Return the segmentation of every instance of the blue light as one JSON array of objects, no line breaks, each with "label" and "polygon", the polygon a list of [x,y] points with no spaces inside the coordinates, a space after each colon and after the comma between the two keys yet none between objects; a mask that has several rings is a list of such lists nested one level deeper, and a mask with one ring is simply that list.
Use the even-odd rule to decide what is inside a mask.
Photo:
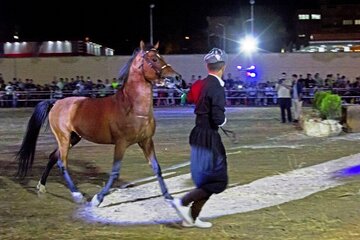
[{"label": "blue light", "polygon": [[345,176],[343,177],[350,176],[360,175],[360,165],[355,165],[357,166],[354,166],[343,169],[342,170],[338,172],[340,176]]},{"label": "blue light", "polygon": [[251,65],[248,67],[244,67],[240,65],[237,65],[236,67],[238,71],[240,71],[244,73],[245,74],[245,78],[252,79],[256,79],[258,77],[258,73],[257,72],[256,67],[255,65]]},{"label": "blue light", "polygon": [[248,72],[247,75],[248,77],[255,78],[256,77],[256,73],[252,72]]},{"label": "blue light", "polygon": [[256,78],[257,76],[256,68],[255,65],[251,65],[251,66],[247,68],[246,75],[247,77],[252,78]]}]

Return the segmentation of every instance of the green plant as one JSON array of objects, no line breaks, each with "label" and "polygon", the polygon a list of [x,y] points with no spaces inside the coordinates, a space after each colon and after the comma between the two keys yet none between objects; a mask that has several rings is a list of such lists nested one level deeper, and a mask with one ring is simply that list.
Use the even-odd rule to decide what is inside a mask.
[{"label": "green plant", "polygon": [[321,92],[316,92],[314,97],[313,108],[319,112],[322,119],[334,119],[339,120],[341,117],[341,98],[340,96],[336,94],[332,94],[331,92],[327,91],[319,91]]},{"label": "green plant", "polygon": [[335,94],[327,94],[322,100],[320,106],[320,112],[323,118],[326,119],[340,119],[341,115],[341,98],[339,95]]},{"label": "green plant", "polygon": [[324,98],[328,95],[332,93],[329,91],[318,91],[320,92],[316,92],[314,96],[313,107],[314,108],[320,111],[321,103]]}]

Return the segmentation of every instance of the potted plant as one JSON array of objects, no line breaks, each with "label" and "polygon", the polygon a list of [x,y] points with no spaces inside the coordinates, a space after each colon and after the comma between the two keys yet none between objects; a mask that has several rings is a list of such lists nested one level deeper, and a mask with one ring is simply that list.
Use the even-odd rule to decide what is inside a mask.
[{"label": "potted plant", "polygon": [[341,118],[341,98],[338,94],[333,94],[330,92],[325,91],[323,92],[316,92],[314,97],[313,110],[307,116],[303,116],[302,127],[306,135],[320,137],[332,136],[340,134],[342,130],[342,126],[339,122]]}]

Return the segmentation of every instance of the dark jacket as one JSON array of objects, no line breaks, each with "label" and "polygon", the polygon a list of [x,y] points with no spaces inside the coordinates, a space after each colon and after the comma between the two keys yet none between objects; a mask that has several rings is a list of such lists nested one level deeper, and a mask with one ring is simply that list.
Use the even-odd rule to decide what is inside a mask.
[{"label": "dark jacket", "polygon": [[202,81],[200,95],[199,93],[199,98],[196,103],[195,111],[194,111],[197,116],[196,125],[205,125],[210,127],[214,129],[218,129],[218,126],[224,123],[225,119],[225,96],[224,87],[221,86],[217,78],[213,76],[209,75]]},{"label": "dark jacket", "polygon": [[[303,93],[302,94],[303,90],[303,84],[299,81],[298,81],[295,83],[299,99],[300,100],[302,99]],[[293,87],[291,90],[291,96],[293,99]]]},{"label": "dark jacket", "polygon": [[226,153],[220,136],[218,132],[218,126],[225,122],[225,96],[224,87],[222,87],[216,77],[210,75],[202,81],[201,91],[199,93],[199,97],[196,102],[196,106],[194,111],[196,115],[196,125],[192,130],[189,139],[191,147],[191,168],[192,178],[196,186],[203,189],[209,193],[219,193],[225,190],[228,182]]}]

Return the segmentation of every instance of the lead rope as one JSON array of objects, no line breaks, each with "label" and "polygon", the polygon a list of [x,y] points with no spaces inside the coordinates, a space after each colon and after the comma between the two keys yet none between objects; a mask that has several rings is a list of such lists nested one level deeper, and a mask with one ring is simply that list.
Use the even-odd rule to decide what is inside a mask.
[{"label": "lead rope", "polygon": [[234,131],[226,129],[222,127],[220,127],[220,128],[224,133],[230,140],[230,141],[234,144],[240,143],[239,142],[237,135]]}]

